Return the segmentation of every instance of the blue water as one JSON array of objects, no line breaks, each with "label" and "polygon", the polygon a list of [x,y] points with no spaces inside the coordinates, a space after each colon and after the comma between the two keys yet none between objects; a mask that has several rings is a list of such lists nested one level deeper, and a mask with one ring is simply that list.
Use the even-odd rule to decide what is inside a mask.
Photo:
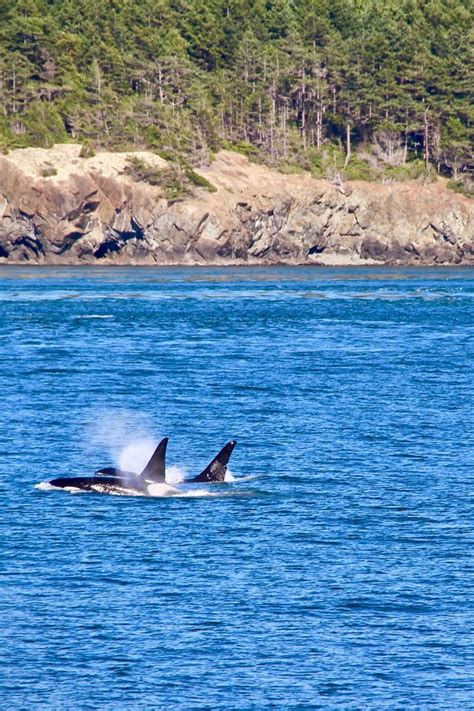
[{"label": "blue water", "polygon": [[[3,563],[0,593],[2,666],[1,709],[445,709],[474,708],[474,374],[474,269],[421,270],[294,268],[251,269],[93,268],[5,268],[0,268],[0,483]],[[183,474],[197,474],[228,439],[239,440],[230,465],[237,482],[201,488],[200,495],[163,498],[123,497],[36,490],[35,484],[62,475],[91,475],[96,468],[118,462],[128,446],[169,435],[168,463]]]}]

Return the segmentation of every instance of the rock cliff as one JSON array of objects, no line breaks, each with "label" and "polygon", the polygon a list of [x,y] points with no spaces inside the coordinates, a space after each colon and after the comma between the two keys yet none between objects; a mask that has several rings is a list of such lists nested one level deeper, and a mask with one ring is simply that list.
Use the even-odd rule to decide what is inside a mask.
[{"label": "rock cliff", "polygon": [[[125,171],[130,153],[102,153],[90,158],[80,158],[81,146],[69,144],[47,150],[34,148],[18,150],[0,158],[0,263],[80,264],[85,263],[150,264],[428,264],[474,264],[474,202],[447,189],[442,179],[430,185],[411,183],[375,184],[360,182],[336,185],[304,175],[285,175],[251,163],[240,155],[223,150],[208,168],[198,171],[218,188],[215,193],[197,187],[192,195],[180,201],[167,201],[159,187],[136,181]],[[159,170],[165,168],[167,162],[151,153],[134,154]]]}]

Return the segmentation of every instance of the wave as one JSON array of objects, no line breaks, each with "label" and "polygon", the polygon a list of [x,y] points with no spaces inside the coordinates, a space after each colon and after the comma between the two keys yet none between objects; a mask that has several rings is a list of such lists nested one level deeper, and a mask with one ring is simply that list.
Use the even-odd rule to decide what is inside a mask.
[{"label": "wave", "polygon": [[203,489],[196,489],[195,491],[191,490],[184,492],[179,492],[178,496],[182,498],[191,498],[210,497],[223,496],[218,492],[210,491]]},{"label": "wave", "polygon": [[77,319],[111,319],[115,318],[115,316],[111,314],[91,314],[87,315],[78,315],[73,318]]},{"label": "wave", "polygon": [[48,482],[44,481],[37,484],[33,487],[35,488],[42,491],[56,491],[58,487],[55,487]]},{"label": "wave", "polygon": [[[109,491],[106,495],[117,496],[144,497],[151,498],[189,498],[218,497],[223,498],[231,496],[243,496],[244,492],[229,491],[200,489],[193,489],[181,490],[167,484],[149,485],[147,494],[136,491]],[[90,490],[84,490],[74,487],[56,487],[45,481],[34,485],[34,488],[41,491],[64,491],[70,494],[91,494],[98,493]]]}]

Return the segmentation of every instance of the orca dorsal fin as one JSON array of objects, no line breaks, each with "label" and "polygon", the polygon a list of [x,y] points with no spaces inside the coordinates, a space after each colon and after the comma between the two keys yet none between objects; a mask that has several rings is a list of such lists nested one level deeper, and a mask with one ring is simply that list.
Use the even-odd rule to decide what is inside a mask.
[{"label": "orca dorsal fin", "polygon": [[145,468],[139,476],[142,481],[146,481],[154,483],[161,483],[165,482],[165,462],[166,450],[169,438],[165,437],[159,444]]},{"label": "orca dorsal fin", "polygon": [[231,455],[237,443],[235,440],[232,440],[226,444],[205,469],[197,476],[190,481],[196,482],[220,482],[224,481],[227,470],[227,465]]}]

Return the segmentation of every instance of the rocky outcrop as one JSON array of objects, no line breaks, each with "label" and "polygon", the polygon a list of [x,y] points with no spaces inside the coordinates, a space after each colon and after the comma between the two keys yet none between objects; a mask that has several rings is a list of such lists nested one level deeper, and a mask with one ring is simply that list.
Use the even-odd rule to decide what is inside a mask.
[{"label": "rocky outcrop", "polygon": [[[344,185],[315,180],[308,175],[285,175],[248,162],[245,157],[223,150],[212,165],[199,172],[218,188],[214,194],[197,187],[194,194],[181,201],[167,201],[159,187],[134,181],[125,171],[129,154],[103,153],[91,158],[80,158],[80,146],[67,144],[49,149],[22,149],[0,158],[0,263],[26,263],[72,264],[83,263],[162,264],[464,264],[474,264],[474,204],[466,197],[449,191],[441,180],[433,184],[399,183],[387,185],[356,182]],[[137,154],[158,169],[166,168],[166,162],[151,153]]]}]

